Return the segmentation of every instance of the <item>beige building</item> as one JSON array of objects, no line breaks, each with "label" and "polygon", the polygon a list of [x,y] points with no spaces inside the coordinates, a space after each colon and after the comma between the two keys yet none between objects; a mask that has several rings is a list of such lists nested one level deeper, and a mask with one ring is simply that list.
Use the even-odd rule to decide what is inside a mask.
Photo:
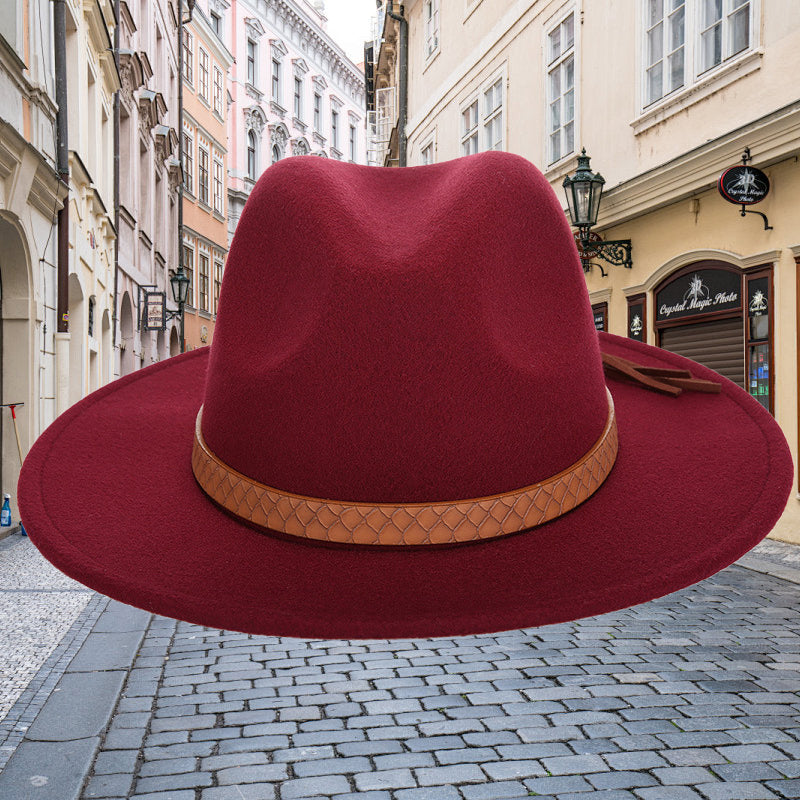
[{"label": "beige building", "polygon": [[121,2],[120,69],[121,78],[119,144],[121,174],[119,200],[119,263],[117,293],[116,345],[117,349],[116,375],[124,375],[180,352],[178,319],[171,319],[163,331],[145,330],[142,321],[145,292],[165,292],[168,308],[174,308],[168,275],[178,264],[177,222],[178,214],[178,190],[181,174],[178,152],[178,126],[177,6],[164,0],[153,2],[126,2]]},{"label": "beige building", "polygon": [[[400,78],[405,23],[381,13],[381,44],[375,49],[376,87],[373,133],[376,163],[397,164],[405,138],[409,165],[445,160],[487,149],[503,149],[524,155],[543,171],[566,207],[561,181],[575,171],[581,147],[591,156],[591,168],[606,179],[595,233],[607,240],[631,240],[632,269],[592,257],[586,277],[598,327],[681,353],[715,368],[745,388],[777,417],[798,463],[798,315],[800,311],[800,161],[800,99],[792,77],[800,72],[800,17],[795,0],[611,0],[607,2],[528,0],[413,0],[406,4],[408,77],[405,131],[401,126],[404,101]],[[726,201],[717,188],[718,178],[750,155],[749,170],[739,170],[739,188],[763,192],[761,170],[769,181],[770,191],[758,204],[746,207]],[[795,490],[773,535],[800,543],[800,493]]]},{"label": "beige building", "polygon": [[[24,455],[37,435],[56,417],[56,366],[55,358],[56,302],[56,244],[55,221],[67,189],[59,181],[55,166],[55,85],[51,13],[49,0],[27,0],[4,7],[0,20],[0,354],[0,403],[25,403],[16,410],[20,442]],[[16,486],[20,462],[10,409],[0,408],[0,492],[11,494],[13,519],[17,521]],[[30,22],[41,19],[41,25]]]},{"label": "beige building", "polygon": [[113,309],[115,229],[114,225],[113,96],[120,85],[113,55],[114,8],[111,0],[89,4],[66,0],[66,43],[68,102],[69,186],[69,259],[68,298],[69,333],[55,333],[57,368],[56,404],[57,413],[106,383],[113,375],[113,349],[111,335]]}]

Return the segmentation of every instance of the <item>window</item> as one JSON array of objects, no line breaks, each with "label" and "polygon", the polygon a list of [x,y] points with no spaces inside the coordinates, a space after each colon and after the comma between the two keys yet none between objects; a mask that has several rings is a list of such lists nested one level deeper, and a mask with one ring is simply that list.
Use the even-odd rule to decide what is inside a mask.
[{"label": "window", "polygon": [[422,160],[422,164],[426,165],[434,163],[434,146],[433,142],[430,142],[423,147],[421,152]]},{"label": "window", "polygon": [[679,89],[689,86],[701,76],[754,46],[753,15],[757,0],[642,0],[644,10],[642,51],[643,73],[642,103],[645,107],[660,100]]},{"label": "window", "polygon": [[425,23],[425,52],[426,58],[430,56],[438,49],[439,43],[439,0],[425,0],[423,12]]},{"label": "window", "polygon": [[247,71],[247,82],[252,86],[256,86],[256,69],[257,45],[255,41],[248,38],[247,41],[246,51]]},{"label": "window", "polygon": [[278,145],[274,145],[272,149],[272,164],[277,163],[282,157],[282,153],[280,148]]},{"label": "window", "polygon": [[357,133],[355,125],[350,124],[349,129],[349,157],[351,161],[355,161],[357,154]]},{"label": "window", "polygon": [[198,196],[200,201],[208,206],[209,198],[209,155],[208,150],[202,147],[198,147]]},{"label": "window", "polygon": [[201,253],[199,256],[199,308],[207,312],[209,309],[208,301],[209,299],[209,259],[208,255]]},{"label": "window", "polygon": [[700,73],[708,70],[749,47],[750,43],[750,28],[751,4],[750,0],[703,0],[702,7],[700,29]]},{"label": "window", "polygon": [[547,127],[548,139],[548,163],[554,163],[574,151],[574,117],[575,113],[574,90],[575,55],[574,40],[574,16],[571,12],[564,20],[549,32],[547,41],[548,59],[548,100]]},{"label": "window", "polygon": [[221,287],[223,264],[221,260],[215,260],[214,267],[214,286],[213,290],[214,306],[214,314],[218,313],[220,291]]},{"label": "window", "polygon": [[185,274],[189,280],[187,291],[186,305],[194,306],[194,286],[193,282],[194,268],[194,250],[188,245],[184,245],[183,264]]},{"label": "window", "polygon": [[191,33],[184,27],[183,48],[183,77],[190,85],[193,81],[193,38]]},{"label": "window", "polygon": [[276,59],[272,59],[272,73],[271,88],[273,101],[280,103],[280,93],[281,63]]},{"label": "window", "polygon": [[461,149],[462,155],[470,155],[478,152],[478,101],[476,100],[461,112],[462,120],[462,124]]},{"label": "window", "polygon": [[294,77],[294,115],[298,120],[302,120],[302,80],[298,77]]},{"label": "window", "polygon": [[211,10],[210,15],[210,19],[211,27],[215,34],[219,37],[221,37],[222,31],[222,23],[221,16],[217,13]]},{"label": "window", "polygon": [[503,118],[502,95],[502,78],[484,91],[484,150],[501,150],[503,143]]},{"label": "window", "polygon": [[249,179],[255,181],[256,179],[257,168],[256,159],[256,138],[254,133],[252,130],[248,132],[247,143],[247,175]]},{"label": "window", "polygon": [[209,57],[206,51],[199,47],[199,94],[204,100],[208,101],[209,77]]},{"label": "window", "polygon": [[218,158],[214,158],[213,193],[214,211],[220,214],[224,213],[223,202],[223,166],[222,161]]},{"label": "window", "polygon": [[192,193],[193,187],[193,138],[184,131],[183,140],[183,161],[184,187],[186,191]]},{"label": "window", "polygon": [[316,92],[314,95],[314,130],[317,132],[321,132],[322,96]]},{"label": "window", "polygon": [[645,57],[645,81],[646,105],[656,101],[683,85],[685,81],[685,0],[651,0],[647,7]]},{"label": "window", "polygon": [[338,111],[332,108],[331,113],[331,147],[338,149]]},{"label": "window", "polygon": [[213,107],[215,112],[222,117],[223,88],[222,71],[215,66],[214,71]]}]

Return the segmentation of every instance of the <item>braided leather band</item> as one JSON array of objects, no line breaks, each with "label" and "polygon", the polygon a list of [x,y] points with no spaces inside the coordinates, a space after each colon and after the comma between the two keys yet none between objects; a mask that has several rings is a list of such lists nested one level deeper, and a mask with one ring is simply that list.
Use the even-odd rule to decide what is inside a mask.
[{"label": "braided leather band", "polygon": [[605,480],[615,461],[618,447],[617,428],[612,397],[608,392],[609,412],[604,432],[590,450],[574,465],[545,481],[507,493],[453,502],[392,504],[343,503],[293,494],[258,483],[228,466],[212,453],[204,442],[201,429],[202,406],[197,416],[192,461],[193,472],[201,488],[217,504],[242,519],[261,527],[306,538],[333,542],[372,545],[416,545],[457,543],[497,537],[540,525],[571,510],[591,496]]}]

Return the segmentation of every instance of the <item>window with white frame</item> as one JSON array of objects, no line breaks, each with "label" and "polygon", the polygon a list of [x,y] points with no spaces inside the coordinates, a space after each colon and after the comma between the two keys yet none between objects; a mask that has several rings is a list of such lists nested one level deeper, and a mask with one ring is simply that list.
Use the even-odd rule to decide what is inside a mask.
[{"label": "window with white frame", "polygon": [[434,144],[432,140],[425,145],[422,148],[421,152],[422,164],[425,165],[434,164]]},{"label": "window with white frame", "polygon": [[699,73],[707,71],[746,49],[750,46],[751,32],[751,0],[703,0],[702,6],[699,35]]},{"label": "window with white frame", "polygon": [[331,109],[331,146],[338,150],[338,119],[339,115],[337,109]]},{"label": "window with white frame", "polygon": [[424,0],[423,12],[425,25],[425,54],[426,58],[432,55],[439,48],[439,0]]},{"label": "window with white frame", "polygon": [[256,138],[255,134],[252,130],[248,132],[247,139],[247,177],[254,182],[256,180],[257,166],[257,159]]},{"label": "window with white frame", "polygon": [[295,76],[294,81],[294,115],[297,119],[302,121],[302,78]]},{"label": "window with white frame", "polygon": [[214,305],[214,313],[216,314],[218,311],[223,269],[223,261],[215,258],[214,267],[214,287],[213,291]]},{"label": "window with white frame", "polygon": [[549,31],[547,38],[547,80],[548,102],[547,120],[548,146],[548,163],[553,163],[568,155],[574,151],[575,127],[575,64],[574,13],[570,13]]},{"label": "window with white frame", "polygon": [[222,37],[222,20],[220,15],[214,11],[210,11],[210,19],[211,27],[214,32],[218,37]]},{"label": "window with white frame", "polygon": [[314,93],[314,131],[321,133],[322,105],[322,96],[318,93]]},{"label": "window with white frame", "polygon": [[281,62],[276,59],[272,59],[271,94],[272,100],[280,104],[281,96]]},{"label": "window with white frame", "polygon": [[209,255],[200,252],[199,257],[199,308],[205,311],[209,311]]},{"label": "window with white frame", "polygon": [[184,131],[183,138],[183,167],[184,189],[190,193],[193,193],[193,137]]},{"label": "window with white frame", "polygon": [[193,81],[193,38],[191,33],[185,27],[183,30],[183,77],[190,85]]},{"label": "window with white frame", "polygon": [[222,116],[223,86],[222,71],[218,68],[214,67],[213,107],[215,113]]},{"label": "window with white frame", "polygon": [[470,155],[478,152],[479,147],[478,124],[478,101],[476,99],[461,111],[461,151],[462,155]]},{"label": "window with white frame", "polygon": [[257,43],[252,39],[248,38],[246,48],[247,82],[252,86],[256,86],[257,62]]},{"label": "window with white frame", "polygon": [[188,279],[186,302],[187,306],[194,306],[194,250],[190,245],[184,244],[183,253],[183,265],[185,274]]},{"label": "window with white frame", "polygon": [[755,46],[753,17],[758,0],[643,0],[642,84],[642,105],[646,107],[706,76],[708,72]]},{"label": "window with white frame", "polygon": [[483,91],[483,112],[484,150],[501,150],[503,145],[503,111],[502,88],[502,79],[499,79]]},{"label": "window with white frame", "polygon": [[357,135],[356,126],[350,123],[349,130],[349,157],[351,161],[355,161],[357,156]]},{"label": "window with white frame", "polygon": [[213,193],[214,211],[223,215],[223,165],[220,158],[215,157],[214,162],[213,187]]},{"label": "window with white frame", "polygon": [[201,202],[208,206],[209,198],[209,154],[206,148],[199,146],[198,149],[198,197]]},{"label": "window with white frame", "polygon": [[207,52],[203,49],[199,47],[199,93],[200,97],[207,101],[209,97],[209,57]]},{"label": "window with white frame", "polygon": [[686,15],[685,0],[649,0],[646,10],[644,59],[645,63],[645,104],[653,103],[685,84],[686,46]]}]

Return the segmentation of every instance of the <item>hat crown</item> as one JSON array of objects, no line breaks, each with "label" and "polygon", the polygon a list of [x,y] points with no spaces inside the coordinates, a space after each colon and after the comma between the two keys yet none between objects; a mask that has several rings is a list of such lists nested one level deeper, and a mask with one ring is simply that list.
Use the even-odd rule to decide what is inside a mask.
[{"label": "hat crown", "polygon": [[536,483],[570,467],[592,447],[605,426],[608,408],[598,343],[582,271],[564,213],[547,181],[527,160],[506,153],[486,153],[436,165],[402,169],[364,167],[311,157],[288,158],[269,168],[253,190],[238,225],[227,263],[204,397],[203,432],[207,445],[227,464],[252,479],[287,492],[330,499],[367,502],[424,502],[485,496]]}]

